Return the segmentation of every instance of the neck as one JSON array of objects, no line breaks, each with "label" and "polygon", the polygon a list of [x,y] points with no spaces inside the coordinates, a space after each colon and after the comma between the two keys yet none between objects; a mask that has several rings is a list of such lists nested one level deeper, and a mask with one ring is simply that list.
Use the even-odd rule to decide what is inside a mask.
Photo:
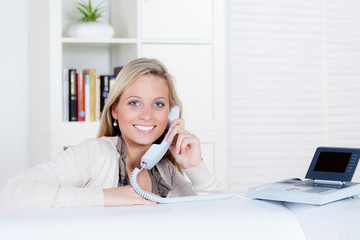
[{"label": "neck", "polygon": [[130,143],[124,140],[124,143],[126,148],[127,154],[126,161],[127,167],[131,168],[129,169],[134,169],[135,167],[140,168],[140,164],[141,160],[142,157],[149,148],[151,146],[143,145],[145,146]]}]

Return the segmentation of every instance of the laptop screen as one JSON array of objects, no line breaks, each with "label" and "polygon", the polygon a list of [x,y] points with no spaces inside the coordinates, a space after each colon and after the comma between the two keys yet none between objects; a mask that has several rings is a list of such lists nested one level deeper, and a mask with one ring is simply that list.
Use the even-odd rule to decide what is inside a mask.
[{"label": "laptop screen", "polygon": [[311,179],[328,180],[337,181],[350,182],[356,169],[359,160],[360,154],[360,149],[350,148],[339,148],[323,147],[319,147],[316,151],[305,178]]},{"label": "laptop screen", "polygon": [[314,168],[314,171],[331,172],[337,172],[341,173],[345,172],[351,157],[351,152],[320,152],[320,153]]}]

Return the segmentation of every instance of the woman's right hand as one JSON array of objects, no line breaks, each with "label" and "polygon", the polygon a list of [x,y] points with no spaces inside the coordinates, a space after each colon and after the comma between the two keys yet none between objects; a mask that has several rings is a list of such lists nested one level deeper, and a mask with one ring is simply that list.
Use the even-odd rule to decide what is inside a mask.
[{"label": "woman's right hand", "polygon": [[133,189],[130,185],[128,186],[119,187],[115,188],[103,189],[104,197],[104,206],[106,207],[115,206],[119,206],[140,205],[155,205],[156,203],[145,199],[138,195]]}]

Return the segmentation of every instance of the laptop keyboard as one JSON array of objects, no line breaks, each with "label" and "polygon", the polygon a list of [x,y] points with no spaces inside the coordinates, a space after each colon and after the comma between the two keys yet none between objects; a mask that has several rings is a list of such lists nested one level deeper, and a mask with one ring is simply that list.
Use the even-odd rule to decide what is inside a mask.
[{"label": "laptop keyboard", "polygon": [[346,187],[346,185],[331,185],[317,184],[311,181],[304,181],[306,182],[301,182],[294,185],[301,187],[306,187],[323,188],[334,189],[338,189]]},{"label": "laptop keyboard", "polygon": [[340,189],[346,187],[346,185],[339,186],[337,185],[325,185],[315,184],[314,182],[310,181],[306,182],[301,182],[296,184],[296,186],[303,187],[310,187],[310,189],[307,189],[302,192],[316,193],[320,193],[336,189]]},{"label": "laptop keyboard", "polygon": [[317,193],[325,192],[331,190],[332,190],[332,188],[318,187],[314,188],[308,189],[302,192]]}]

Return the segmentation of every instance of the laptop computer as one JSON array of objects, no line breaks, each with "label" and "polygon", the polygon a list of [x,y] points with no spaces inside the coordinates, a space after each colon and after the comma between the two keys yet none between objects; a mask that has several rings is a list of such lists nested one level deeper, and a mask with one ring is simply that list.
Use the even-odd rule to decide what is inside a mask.
[{"label": "laptop computer", "polygon": [[268,200],[291,202],[309,204],[321,205],[360,194],[360,184],[351,181],[360,158],[360,149],[354,148],[344,148],[322,147],[318,147],[315,153],[304,180],[296,178],[290,179],[255,187],[249,188],[245,197]]}]

